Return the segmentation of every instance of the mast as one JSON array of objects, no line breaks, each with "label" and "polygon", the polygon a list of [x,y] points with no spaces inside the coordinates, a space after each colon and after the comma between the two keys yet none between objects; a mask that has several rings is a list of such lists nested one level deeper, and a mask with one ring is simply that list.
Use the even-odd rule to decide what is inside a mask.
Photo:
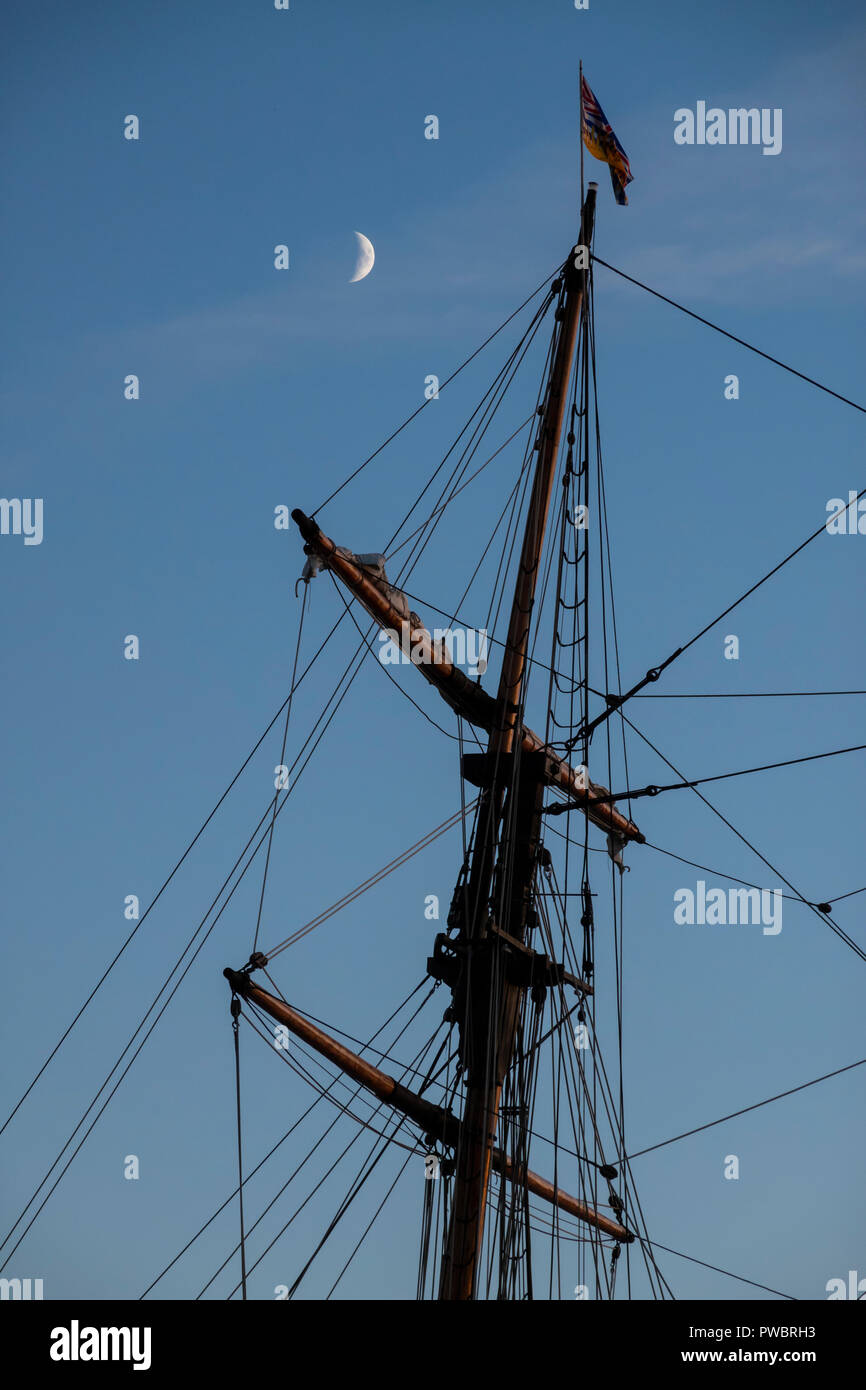
[{"label": "mast", "polygon": [[[548,773],[545,752],[521,755],[523,687],[531,621],[579,324],[586,297],[586,270],[578,270],[571,255],[563,268],[564,295],[557,313],[559,329],[544,401],[539,454],[534,477],[488,749],[482,797],[469,872],[461,934],[465,965],[462,983],[455,990],[456,1015],[461,1029],[461,1052],[468,1079],[455,1171],[452,1213],[443,1262],[440,1299],[465,1301],[475,1296],[477,1269],[482,1244],[489,1178],[503,1082],[513,1057],[522,986],[510,979],[497,926],[521,941],[530,924],[532,885],[537,859],[542,787]],[[580,246],[591,246],[597,185],[590,182],[581,217]]]},{"label": "mast", "polygon": [[[488,734],[487,751],[462,758],[461,775],[481,789],[476,829],[468,862],[461,872],[447,921],[454,935],[439,934],[427,964],[428,974],[450,986],[453,998],[449,1015],[458,1027],[458,1053],[465,1086],[463,1117],[443,1113],[438,1138],[455,1151],[453,1196],[443,1252],[439,1296],[443,1300],[474,1299],[491,1171],[600,1227],[599,1216],[529,1171],[519,1151],[510,1156],[494,1146],[504,1083],[513,1062],[526,988],[542,1001],[546,989],[567,983],[584,994],[592,988],[528,944],[535,924],[534,879],[543,856],[541,826],[545,786],[557,787],[615,842],[645,839],[637,826],[614,807],[612,797],[524,724],[525,679],[534,604],[579,328],[586,299],[588,273],[572,251],[552,288],[559,296],[551,364],[539,416],[537,456],[496,699],[462,673],[408,605],[408,597],[386,580],[383,555],[357,555],[338,546],[299,508],[292,512],[309,556],[304,581],[326,566],[350,591],[454,710]],[[413,1098],[389,1078],[360,1075],[350,1055],[338,1056],[325,1044],[325,1053],[393,1107],[421,1120]],[[589,183],[582,211],[579,247],[588,249],[592,240],[597,184]],[[275,1001],[262,993],[255,1000],[275,1017]],[[618,1241],[632,1238],[626,1228],[615,1222]],[[234,976],[232,986],[253,999]],[[262,963],[251,956],[249,969]]]}]

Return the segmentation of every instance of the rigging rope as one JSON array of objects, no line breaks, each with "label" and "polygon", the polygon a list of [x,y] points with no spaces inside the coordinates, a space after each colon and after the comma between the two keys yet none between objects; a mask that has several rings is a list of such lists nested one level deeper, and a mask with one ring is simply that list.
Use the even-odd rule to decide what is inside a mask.
[{"label": "rigging rope", "polygon": [[[0,1129],[0,1136],[16,1113],[32,1091],[104,983],[150,913],[162,896],[250,762],[284,709],[293,692],[289,695],[274,715],[192,839],[92,990],[57,1043],[6,1118]],[[297,688],[310,670],[342,621],[341,614],[326,636],[297,682]]]},{"label": "rigging rope", "polygon": [[866,1064],[866,1058],[864,1058],[777,1094],[712,1121],[628,1155],[629,1160],[639,1157],[715,1126],[781,1099],[799,1092],[826,1080]]},{"label": "rigging rope", "polygon": [[[645,676],[623,695],[607,695],[608,708],[591,721],[571,742],[576,742],[585,733],[590,734],[647,685],[658,680],[663,671],[668,667],[733,610],[779,571],[820,535],[825,532],[827,525],[847,510],[847,505],[828,518],[821,525],[793,550],[683,645],[677,649],[662,662],[648,671]],[[866,487],[855,495],[858,502],[866,493]]]},{"label": "rigging rope", "polygon": [[[762,860],[772,872],[796,894],[800,901],[812,910],[825,925],[829,925],[835,934],[849,946],[862,960],[866,961],[866,952],[825,912],[807,900],[785,876],[714,806],[708,800],[697,788],[692,788],[696,794],[719,819],[729,827],[738,838]],[[625,715],[621,713],[621,717],[634,731],[679,777],[684,776],[673,764]]]},{"label": "rigging rope", "polygon": [[[162,1270],[140,1296],[141,1301],[170,1270],[237,1195],[239,1189],[235,1189],[211,1215],[185,1245]],[[339,1075],[334,1077],[330,1085],[315,1098],[244,1180],[246,1185],[325,1097],[328,1091],[341,1079]],[[406,998],[374,1033],[367,1044],[359,1044],[361,1051],[365,1051],[411,1000],[427,981],[422,979]],[[354,1093],[356,1094],[362,1089],[359,1085]],[[389,1054],[378,1054],[385,1057]]]},{"label": "rigging rope", "polygon": [[744,347],[827,394],[850,406],[862,413],[866,414],[866,407],[853,401],[760,349],[677,302],[646,285],[606,262],[592,253],[592,260],[624,279]]},{"label": "rigging rope", "polygon": [[[284,767],[286,749],[298,661],[301,645],[308,595],[308,585],[304,584],[303,594],[289,694],[286,704],[286,715],[283,733],[281,751],[278,763],[279,768]],[[279,793],[278,783],[274,798],[259,902],[253,942],[252,953],[256,952],[261,920],[273,839]]]},{"label": "rigging rope", "polygon": [[[6,1244],[58,1164],[118,1068],[200,933],[266,818],[270,807],[270,802],[209,907],[119,1056],[51,1165],[0,1244],[0,1250]],[[7,1258],[7,1264],[38,1217],[87,1139],[162,1017],[195,960],[212,933],[268,835],[265,830],[217,913],[147,1031],[78,1145],[74,1150]],[[337,711],[360,668],[353,673],[301,768],[302,773]],[[291,769],[298,764],[324,714],[324,710]],[[298,781],[297,777],[289,787],[277,813],[281,812]],[[330,704],[351,666],[351,661],[325,706]]]},{"label": "rigging rope", "polygon": [[[457,493],[457,481],[462,479],[513,382],[533,342],[552,300],[552,293],[548,293],[521,338],[497,373],[492,383],[433,473],[423,487],[401,522],[384,547],[386,554],[391,551],[400,532],[418,506],[461,439],[477,416],[478,420],[433,509],[420,529],[428,531],[421,546],[428,544],[445,508]],[[452,493],[443,506],[443,500],[450,487]]]},{"label": "rigging rope", "polygon": [[[395,1137],[404,1126],[413,1124],[409,1117],[399,1112],[390,1112],[393,1117],[396,1113],[396,1123],[392,1132],[389,1136],[386,1131],[373,1131],[378,1137],[384,1139],[384,1143],[380,1152],[369,1168],[364,1176],[360,1176],[363,1172],[365,1165],[369,1163],[372,1156],[376,1149],[377,1145],[375,1141],[359,1172],[357,1183],[353,1191],[350,1187],[350,1194],[342,1205],[313,1254],[291,1288],[288,1295],[289,1298],[293,1297],[294,1293],[319,1251],[332,1233],[339,1221],[345,1213],[349,1205],[354,1199],[363,1184],[371,1174],[373,1169],[387,1150],[390,1144],[399,1142]],[[363,1134],[360,1128],[350,1142],[330,1167],[325,1175],[316,1185],[301,1205],[261,1253],[250,1268],[250,1272],[254,1270],[295,1218],[311,1199],[316,1192],[320,1190],[330,1173],[333,1172],[337,1165],[356,1141]],[[418,1008],[403,1027],[398,1035],[397,1041],[407,1030],[431,996],[433,992],[432,989]],[[414,1059],[416,1063],[422,1059],[435,1038],[436,1034],[434,1033],[433,1037],[424,1045]],[[341,1107],[341,1111],[356,1121],[365,1128],[373,1128],[361,1120],[345,1107]],[[244,1016],[254,1029],[263,1039],[269,1047],[271,1046],[269,1038],[264,1033],[257,1029],[251,1019],[245,1014]],[[376,1105],[373,1112],[374,1116],[385,1108],[385,1102],[379,1101]],[[240,1286],[240,1285],[237,1285],[227,1297],[231,1298]],[[290,1064],[290,1059],[284,1055],[283,1060]],[[413,1147],[413,1153],[418,1153],[417,1145]],[[356,1092],[365,1089],[359,1084]],[[267,1212],[273,1204],[273,1201],[266,1209]],[[212,1283],[216,1275],[208,1282]],[[228,1261],[226,1260],[221,1268],[223,1268]],[[313,1148],[318,1147],[319,1140]],[[417,988],[413,992],[413,994],[417,992]],[[285,1185],[281,1191],[285,1190]],[[231,1259],[231,1255],[227,1258]]]},{"label": "rigging rope", "polygon": [[[359,1127],[351,1139],[334,1161],[330,1167],[250,1268],[250,1274],[302,1211],[349,1151],[362,1136],[365,1129],[369,1130],[378,1138],[383,1138],[390,1144],[409,1150],[410,1157],[421,1152],[416,1142],[411,1145],[403,1144],[396,1136],[404,1126],[410,1123],[407,1116],[400,1116],[391,1136],[354,1113],[348,1106],[365,1088],[359,1082],[348,1101],[342,1103],[328,1095],[335,1081],[345,1085],[345,1089],[351,1090],[350,1086],[342,1081],[341,1074],[334,1078],[329,1086],[323,1089],[309,1073],[282,1051],[279,1058],[295,1073],[318,1092],[317,1099],[308,1109],[307,1114],[324,1097],[337,1107],[338,1113],[275,1194],[256,1219],[247,1234],[252,1233],[277,1202],[316,1151],[344,1116],[353,1119]],[[236,1244],[196,1296],[196,1301],[200,1300],[240,1248]],[[272,1040],[264,1030],[249,1014],[243,1012],[242,1016],[272,1053]],[[385,1103],[380,1101],[374,1106],[370,1103],[374,1119],[384,1108]],[[398,1035],[398,1040],[411,1024],[414,1014]],[[255,1006],[250,1006],[257,1019],[262,1017]],[[229,1298],[241,1287],[239,1283],[231,1291]],[[401,1005],[392,1017],[405,1006]],[[387,1027],[388,1019],[382,1028]]]},{"label": "rigging rope", "polygon": [[[680,782],[676,784],[660,785],[651,784],[640,789],[628,789],[623,792],[600,795],[595,798],[595,804],[610,803],[621,800],[655,796],[666,791],[693,788],[708,783],[799,764],[811,761],[824,759],[866,749],[865,744],[813,755],[807,755],[765,765]],[[555,803],[545,809],[548,814],[563,814],[569,807],[569,803]],[[582,803],[572,803],[572,808]]]},{"label": "rigging rope", "polygon": [[641,699],[739,699],[754,698],[794,698],[816,696],[859,696],[866,695],[866,690],[845,690],[841,691],[794,691],[770,692],[659,693],[645,694],[634,697]]},{"label": "rigging rope", "polygon": [[739,1281],[768,1292],[773,1293],[782,1298],[792,1301],[798,1301],[794,1296],[736,1274],[663,1245],[639,1236],[638,1241],[642,1245],[658,1248],[679,1257]]},{"label": "rigging rope", "polygon": [[452,490],[451,494],[447,500],[436,508],[425,521],[398,544],[389,549],[384,558],[388,561],[425,529],[429,522],[439,513],[444,511],[456,497],[466,489],[504,450],[533,419],[535,415],[534,411],[523,420],[494,453],[457,488]]},{"label": "rigging rope", "polygon": [[416,1154],[410,1153],[407,1157],[360,1237],[326,1296],[325,1302],[329,1300],[346,1272],[348,1268],[384,1207],[409,1163]]},{"label": "rigging rope", "polygon": [[[713,869],[644,840],[644,847],[649,848],[703,871],[744,885],[750,888],[759,888],[760,886],[733,875]],[[829,911],[832,904],[866,891],[866,887],[819,901],[810,901],[807,905],[825,913]],[[798,895],[780,893],[783,899],[802,904],[804,900]]]},{"label": "rigging rope", "polygon": [[[379,455],[396,436],[430,404],[430,398],[426,400],[369,456],[311,513],[313,517],[334,499],[371,462]],[[484,341],[439,387],[440,392],[464,370],[483,350],[531,301],[548,283],[555,271],[544,277],[542,281],[513,313],[508,316]]]},{"label": "rigging rope", "polygon": [[[422,851],[456,825],[464,817],[464,807],[461,808],[399,855],[343,897],[294,932],[287,938],[265,953],[270,960],[344,907]],[[465,808],[471,810],[477,803],[477,797]]]},{"label": "rigging rope", "polygon": [[246,1248],[245,1239],[243,1196],[242,1129],[241,1108],[241,1085],[238,1017],[241,1011],[241,1005],[237,993],[232,993],[230,1008],[231,1012],[234,1047],[236,1090],[237,1139],[238,1161],[238,1189],[240,1228],[240,1246],[242,1295],[243,1301],[247,1300]]}]

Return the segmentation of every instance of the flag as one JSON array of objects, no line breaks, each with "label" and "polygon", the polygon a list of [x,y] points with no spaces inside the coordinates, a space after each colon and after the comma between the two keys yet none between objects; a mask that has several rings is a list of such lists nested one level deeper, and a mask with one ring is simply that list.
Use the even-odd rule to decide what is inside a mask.
[{"label": "flag", "polygon": [[627,206],[626,185],[633,181],[628,158],[585,78],[582,78],[582,138],[589,152],[596,158],[608,164],[616,203]]}]

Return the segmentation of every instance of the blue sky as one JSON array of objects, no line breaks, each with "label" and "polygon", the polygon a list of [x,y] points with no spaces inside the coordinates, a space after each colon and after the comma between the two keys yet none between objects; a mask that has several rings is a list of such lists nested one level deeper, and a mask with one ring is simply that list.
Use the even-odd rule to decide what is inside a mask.
[{"label": "blue sky", "polygon": [[[478,3],[293,5],[287,14],[256,4],[15,5],[8,16],[4,117],[3,496],[44,498],[44,543],[1,536],[7,829],[4,836],[5,1116],[125,936],[124,896],[148,901],[285,696],[297,634],[299,539],[271,525],[278,503],[311,510],[421,402],[426,375],[446,376],[562,259],[577,234],[578,59],[631,159],[630,207],[615,207],[604,167],[586,159],[599,184],[597,254],[854,399],[862,398],[864,24],[855,4],[732,4],[717,12],[663,4]],[[624,682],[663,659],[821,523],[827,500],[863,487],[861,416],[598,268],[596,294],[600,405]],[[625,1125],[634,1151],[859,1058],[864,966],[809,910],[787,902],[781,935],[674,925],[672,894],[701,875],[650,849],[631,849],[625,884]],[[46,1297],[136,1297],[234,1185],[231,1037],[222,967],[249,955],[260,879],[253,870],[214,931],[152,1039],[5,1274],[45,1278]],[[863,1071],[857,1071],[634,1162],[650,1235],[667,1245],[803,1298],[823,1298],[826,1281],[863,1267]],[[278,824],[261,933],[266,947],[282,938],[458,808],[457,753],[368,662]],[[279,745],[276,730],[0,1144],[11,1222],[99,1085],[267,804]],[[656,691],[862,690],[863,537],[822,537],[676,664]],[[461,852],[456,831],[280,958],[279,984],[294,1003],[357,1036],[368,1036],[421,978],[435,927],[422,915],[426,893],[449,899]],[[862,753],[710,787],[709,799],[810,899],[863,887]],[[862,742],[862,698],[804,700],[633,701],[629,717],[690,778]],[[507,332],[318,517],[335,540],[358,551],[381,549],[517,338]],[[513,447],[451,509],[408,587],[443,607],[459,597],[519,466]],[[335,1297],[412,1296],[423,1179],[411,1166]],[[759,860],[689,793],[638,803],[647,840],[714,868],[775,888]],[[697,103],[783,109],[783,151],[675,146],[673,111]],[[312,1096],[249,1035],[245,1040],[248,1155],[261,1156]],[[267,1299],[298,1271],[341,1192],[339,1181],[255,1270],[250,1296]],[[355,646],[344,628],[295,699],[289,745],[296,753]],[[233,1208],[159,1286],[164,1296],[193,1297],[234,1244]],[[678,1297],[724,1298],[760,1293],[667,1255],[661,1266]],[[312,585],[302,652],[309,657],[341,610],[329,581]],[[541,364],[536,353],[491,437],[497,445],[531,410]],[[628,738],[632,783],[674,780],[637,737]],[[599,926],[599,1014],[613,1007],[608,919]],[[321,1298],[360,1232],[357,1228],[302,1288]],[[351,285],[355,228],[376,244],[374,273]],[[838,904],[837,921],[863,946],[863,895]],[[452,733],[445,708],[406,670],[397,679]],[[254,1214],[289,1172],[288,1154],[252,1194]],[[141,660],[123,661],[125,634],[140,636]],[[273,270],[275,244],[290,246],[291,270]],[[123,378],[140,375],[141,400],[123,400]],[[122,139],[126,114],[141,117],[140,141]],[[726,632],[740,636],[739,662],[721,655]],[[723,400],[726,374],[739,374],[740,400]],[[122,1179],[128,1153],[140,1156],[140,1181]],[[740,1181],[722,1179],[728,1153],[740,1156]],[[440,116],[440,140],[422,138],[427,114]],[[445,1005],[439,995],[423,1018],[429,1035]],[[317,1137],[317,1110],[294,1159]],[[483,585],[466,616],[483,621]]]}]

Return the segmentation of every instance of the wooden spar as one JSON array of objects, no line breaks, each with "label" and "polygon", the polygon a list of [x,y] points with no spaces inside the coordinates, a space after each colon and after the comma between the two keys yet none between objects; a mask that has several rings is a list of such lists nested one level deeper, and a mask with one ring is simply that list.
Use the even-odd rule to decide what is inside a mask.
[{"label": "wooden spar", "polygon": [[[224,973],[234,991],[276,1020],[384,1102],[415,1120],[431,1138],[439,1140],[448,1147],[455,1148],[459,1140],[460,1120],[449,1111],[419,1096],[327,1034],[287,1004],[255,985],[248,974],[227,968]],[[516,1167],[508,1156],[494,1149],[491,1165],[505,1180],[525,1185],[529,1191],[619,1241],[630,1244],[635,1238],[626,1228],[529,1170]]]},{"label": "wooden spar", "polygon": [[629,1244],[635,1240],[634,1234],[618,1223],[589,1207],[582,1201],[563,1191],[530,1170],[516,1167],[499,1149],[492,1149],[491,1167],[507,1180],[524,1186],[531,1192],[579,1219],[611,1236],[622,1243]]},{"label": "wooden spar", "polygon": [[388,594],[390,586],[380,584],[352,559],[343,553],[333,540],[322,532],[315,521],[309,518],[299,509],[294,509],[292,515],[305,541],[305,551],[319,557],[325,565],[359,600],[381,628],[391,634],[407,655],[417,653],[413,662],[427,681],[438,689],[443,698],[473,724],[487,727],[493,715],[494,703],[492,697],[453,664],[443,643],[435,643],[428,630],[422,626],[410,623]]},{"label": "wooden spar", "polygon": [[386,1103],[408,1115],[422,1126],[428,1134],[450,1145],[455,1144],[460,1122],[448,1112],[412,1092],[317,1027],[290,1006],[254,984],[248,974],[227,969],[223,972],[234,991],[267,1013]]},{"label": "wooden spar", "polygon": [[[435,642],[427,628],[407,622],[384,589],[357,564],[341,553],[336,544],[299,510],[292,513],[306,542],[307,551],[318,556],[358,599],[383,630],[393,633],[404,650],[417,653],[413,662],[427,681],[436,688],[445,700],[471,723],[490,732],[495,718],[496,702],[481,686],[468,678],[450,659],[444,644]],[[606,788],[596,785],[546,745],[538,735],[524,726],[521,731],[521,748],[528,753],[546,751],[549,755],[550,783],[559,787],[578,803],[593,823],[628,840],[643,843],[645,838],[635,823],[625,817],[609,802],[594,799],[609,794]]]},{"label": "wooden spar", "polygon": [[[571,255],[563,268],[565,294],[558,314],[559,328],[544,402],[542,436],[529,504],[487,756],[492,777],[480,805],[467,888],[463,932],[469,953],[469,973],[461,998],[461,1056],[468,1059],[467,1089],[457,1159],[450,1226],[443,1259],[440,1299],[453,1301],[473,1299],[482,1247],[490,1170],[503,1083],[513,1056],[522,991],[503,974],[498,953],[483,950],[489,927],[494,885],[511,885],[493,908],[510,935],[522,935],[527,923],[535,861],[533,839],[540,821],[543,756],[535,751],[533,772],[527,764],[518,790],[516,754],[521,747],[523,682],[536,589],[553,486],[577,335],[586,292],[586,270],[578,270]],[[596,188],[590,184],[582,211],[579,245],[589,248],[592,239]],[[508,792],[509,828],[502,822]]]}]

